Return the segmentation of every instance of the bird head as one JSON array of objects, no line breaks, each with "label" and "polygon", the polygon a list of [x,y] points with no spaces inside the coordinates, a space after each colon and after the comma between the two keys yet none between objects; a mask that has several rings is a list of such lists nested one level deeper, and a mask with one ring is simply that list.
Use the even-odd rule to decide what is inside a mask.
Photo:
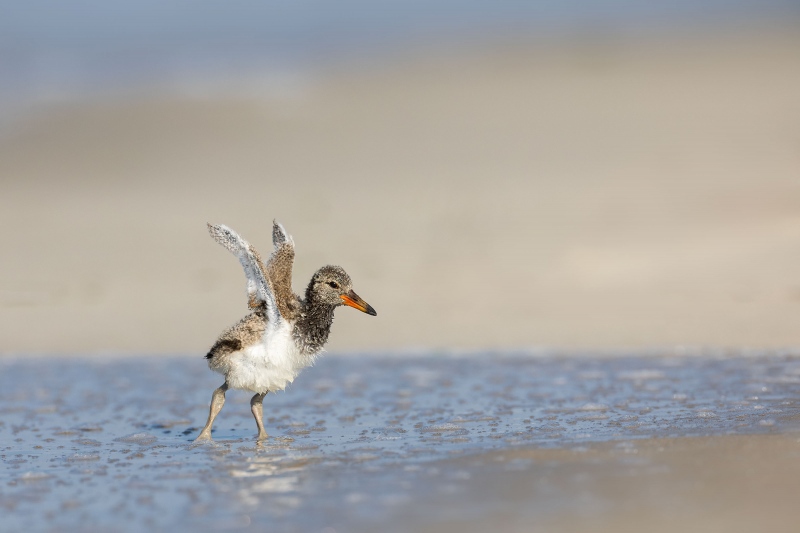
[{"label": "bird head", "polygon": [[313,276],[307,292],[307,296],[318,302],[334,306],[345,305],[352,307],[373,316],[377,314],[373,308],[353,291],[351,278],[341,267],[329,265],[319,269]]}]

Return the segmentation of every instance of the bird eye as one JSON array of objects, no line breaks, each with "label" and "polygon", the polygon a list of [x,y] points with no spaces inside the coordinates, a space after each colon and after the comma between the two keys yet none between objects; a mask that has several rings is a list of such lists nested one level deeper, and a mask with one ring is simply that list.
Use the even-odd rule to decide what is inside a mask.
[{"label": "bird eye", "polygon": [[338,289],[339,287],[339,286],[336,282],[332,281],[331,281],[327,283],[331,288]]}]

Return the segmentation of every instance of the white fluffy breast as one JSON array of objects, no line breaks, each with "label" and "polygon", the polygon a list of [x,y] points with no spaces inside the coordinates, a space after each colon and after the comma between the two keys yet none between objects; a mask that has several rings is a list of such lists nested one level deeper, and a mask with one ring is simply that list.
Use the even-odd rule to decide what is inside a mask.
[{"label": "white fluffy breast", "polygon": [[302,369],[308,366],[313,362],[313,358],[304,355],[297,347],[292,337],[290,324],[283,321],[280,325],[272,328],[268,326],[260,342],[250,346],[230,356],[229,370],[227,374],[227,383],[230,388],[247,390],[258,393],[282,390],[295,379]]}]

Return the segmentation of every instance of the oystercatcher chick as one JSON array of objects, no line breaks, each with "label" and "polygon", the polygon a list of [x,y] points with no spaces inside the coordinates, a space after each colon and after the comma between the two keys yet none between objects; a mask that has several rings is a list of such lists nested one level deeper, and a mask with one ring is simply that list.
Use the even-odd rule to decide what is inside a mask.
[{"label": "oystercatcher chick", "polygon": [[292,270],[295,252],[293,239],[286,232],[282,225],[273,221],[273,251],[265,264],[252,246],[234,231],[223,225],[208,225],[209,232],[216,241],[238,257],[247,279],[248,304],[251,312],[237,323],[223,332],[206,355],[209,367],[225,377],[224,383],[213,392],[207,423],[195,441],[210,440],[212,424],[224,405],[226,391],[231,388],[255,392],[251,400],[251,410],[258,428],[258,442],[268,437],[263,425],[263,400],[268,392],[282,390],[297,377],[301,370],[311,365],[322,351],[329,336],[336,308],[343,305],[350,306],[370,315],[376,316],[376,311],[353,291],[351,279],[341,267],[328,265],[321,268],[313,275],[302,298],[294,293],[292,287]]}]

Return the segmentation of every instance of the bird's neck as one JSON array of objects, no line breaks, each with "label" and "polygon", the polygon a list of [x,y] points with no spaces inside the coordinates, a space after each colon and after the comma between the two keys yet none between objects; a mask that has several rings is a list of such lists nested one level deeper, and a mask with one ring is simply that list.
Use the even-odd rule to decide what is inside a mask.
[{"label": "bird's neck", "polygon": [[328,339],[333,321],[335,306],[329,304],[316,301],[311,293],[307,292],[305,301],[303,303],[299,317],[295,325],[295,338],[302,350],[310,354],[321,351]]}]

